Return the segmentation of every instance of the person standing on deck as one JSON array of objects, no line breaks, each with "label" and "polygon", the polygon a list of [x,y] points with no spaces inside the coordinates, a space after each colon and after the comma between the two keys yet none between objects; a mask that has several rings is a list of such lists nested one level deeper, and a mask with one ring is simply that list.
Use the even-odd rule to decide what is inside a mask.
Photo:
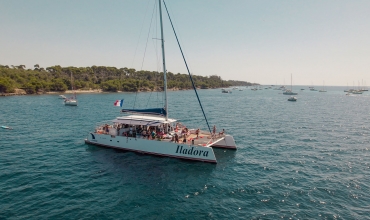
[{"label": "person standing on deck", "polygon": [[197,138],[198,140],[200,130],[199,127],[196,131]]},{"label": "person standing on deck", "polygon": [[179,143],[179,137],[177,133],[175,133],[175,143]]},{"label": "person standing on deck", "polygon": [[216,126],[214,124],[213,129],[213,135],[215,138],[216,132]]}]

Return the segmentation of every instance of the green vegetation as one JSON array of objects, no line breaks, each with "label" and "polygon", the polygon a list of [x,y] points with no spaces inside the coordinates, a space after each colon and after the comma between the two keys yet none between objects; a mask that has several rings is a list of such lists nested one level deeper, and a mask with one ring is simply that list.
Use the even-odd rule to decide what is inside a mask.
[{"label": "green vegetation", "polygon": [[[74,89],[101,89],[104,91],[129,91],[133,92],[138,91],[146,91],[161,90],[163,87],[163,73],[147,71],[137,71],[134,69],[99,66],[85,67],[70,67],[52,66],[45,69],[36,64],[33,69],[26,69],[25,65],[14,66],[0,65],[0,93],[10,93],[14,92],[16,88],[23,89],[29,94],[40,93],[52,91],[65,91],[71,88],[71,73],[73,76],[73,81]],[[203,89],[210,88],[216,88],[232,86],[246,86],[252,84],[244,81],[223,81],[218,75],[206,76],[207,77],[192,75],[196,86]],[[175,74],[167,72],[167,83],[168,89],[191,89],[192,85],[188,75],[179,73]]]}]

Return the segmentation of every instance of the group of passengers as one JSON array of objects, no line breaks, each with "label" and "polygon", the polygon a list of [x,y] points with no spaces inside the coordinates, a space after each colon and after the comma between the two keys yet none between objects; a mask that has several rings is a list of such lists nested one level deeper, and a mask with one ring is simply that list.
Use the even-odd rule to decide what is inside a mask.
[{"label": "group of passengers", "polygon": [[[108,134],[111,127],[115,128],[117,130],[117,134],[122,136],[133,137],[141,136],[143,138],[155,140],[153,139],[163,139],[168,138],[175,143],[179,143],[179,139],[181,138],[183,143],[186,143],[187,138],[190,134],[189,129],[180,123],[176,123],[176,127],[172,127],[168,124],[162,124],[158,126],[152,126],[140,125],[136,126],[125,124],[118,124],[118,123],[111,126],[107,124],[102,126],[103,133]],[[212,137],[221,136],[225,134],[225,130],[223,129],[216,135],[216,126],[213,126]],[[195,130],[196,138],[198,139],[200,134],[200,130],[199,128]],[[169,135],[165,132],[166,130],[173,134]],[[119,131],[122,130],[122,132]]]}]

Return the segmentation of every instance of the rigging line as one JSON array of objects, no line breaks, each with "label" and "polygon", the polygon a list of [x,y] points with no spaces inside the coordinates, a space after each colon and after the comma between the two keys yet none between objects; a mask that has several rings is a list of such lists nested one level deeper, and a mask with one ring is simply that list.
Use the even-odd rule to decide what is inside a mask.
[{"label": "rigging line", "polygon": [[[184,45],[184,41],[181,40],[183,35],[182,36],[181,30],[177,29],[177,33],[176,33],[179,40],[180,41],[181,41],[183,46],[186,46],[181,50],[183,50],[184,56],[188,58],[189,63],[193,63],[192,61],[192,57],[187,56],[187,48],[185,43]],[[172,16],[171,21],[172,19],[173,26],[177,26],[178,27],[176,24],[178,23],[176,17],[176,13],[172,14]],[[169,11],[174,12],[174,10],[172,10],[171,1],[169,1],[167,7],[171,10]],[[190,71],[193,75],[194,73],[194,72],[190,66],[189,68]]]},{"label": "rigging line", "polygon": [[134,102],[133,109],[135,109],[136,101],[138,93],[137,91],[135,97]]},{"label": "rigging line", "polygon": [[152,94],[152,92],[151,92],[149,97],[148,100],[147,104],[146,104],[145,108],[147,108],[148,105]]},{"label": "rigging line", "polygon": [[[153,43],[153,47],[155,48],[156,62],[156,70],[158,70],[154,74],[154,80],[155,90],[157,87],[157,78],[156,73],[158,73],[159,75],[160,67],[160,59],[158,55],[159,54],[158,49],[158,18],[157,20],[158,14],[158,10],[155,10],[155,18],[156,16],[155,23],[155,33],[153,37],[154,41],[152,41]],[[158,98],[158,90],[156,90],[157,96],[156,103],[158,108],[159,99]],[[151,96],[153,92],[152,90],[149,99],[147,103],[147,107],[148,106],[150,99]],[[155,7],[157,7],[157,4],[155,4]],[[155,2],[157,2],[156,0]]]},{"label": "rigging line", "polygon": [[[156,60],[157,68],[157,73],[159,73],[160,66],[159,68],[160,63],[158,53],[158,40],[157,36],[158,28],[158,20],[159,19],[155,19],[154,20],[156,24],[154,25],[155,29],[155,34],[153,38],[156,40],[151,42],[153,42],[153,46],[155,49]],[[156,11],[157,5],[155,0],[155,2],[154,8],[155,16],[157,18],[158,14],[157,9]],[[153,90],[152,90],[148,99],[147,103],[145,107],[146,108],[148,107],[151,96],[152,96]],[[154,81],[155,89],[157,86],[157,80],[155,72],[154,74]],[[158,91],[156,91],[157,95],[157,100],[156,98],[157,104],[157,108],[158,106]],[[153,21],[153,17],[154,15],[152,15],[152,19]]]},{"label": "rigging line", "polygon": [[212,133],[207,119],[204,111],[200,100],[198,94],[192,77],[190,73],[189,68],[186,61],[185,57],[180,44],[175,30],[170,16],[168,11],[167,8],[165,1],[163,0],[164,5],[166,9],[167,14],[169,18],[171,25],[172,28],[174,33],[179,47],[184,61],[190,78],[193,86],[193,88],[195,92],[199,103],[205,119],[210,132],[211,133]]},{"label": "rigging line", "polygon": [[[160,106],[160,102],[159,95],[160,91],[158,90],[157,85],[158,79],[160,75],[161,63],[159,53],[160,55],[160,51],[158,49],[158,40],[156,40],[155,47],[156,55],[157,73],[155,76],[156,96],[157,94],[156,100],[156,104],[158,108]],[[157,38],[158,39],[158,19],[159,12],[160,11],[156,10],[156,30],[155,35]],[[163,107],[164,99],[163,101],[164,93],[162,92],[161,91],[162,97],[161,107]],[[158,6],[159,8],[159,3]],[[157,76],[158,73],[158,78]]]},{"label": "rigging line", "polygon": [[[164,99],[164,92],[157,89],[157,83],[161,77],[160,76],[160,71],[162,67],[160,58],[162,58],[158,55],[161,53],[158,49],[158,43],[160,38],[158,36],[158,18],[159,12],[160,11],[156,10],[156,23],[155,36],[157,40],[155,42],[156,59],[157,69],[157,74],[155,74],[155,78],[156,94],[157,95],[156,99],[156,103],[157,107],[159,107],[161,103],[162,106],[160,107],[163,107]],[[163,94],[162,95],[162,100],[160,104],[159,93]],[[159,8],[159,3],[158,6]]]},{"label": "rigging line", "polygon": [[137,44],[135,50],[134,55],[131,66],[132,68],[135,60],[135,59],[138,47],[140,41],[141,35],[144,25],[144,23],[148,9],[149,4],[150,0],[148,0],[147,6],[145,12],[145,14],[142,24],[140,31],[140,32]]},{"label": "rigging line", "polygon": [[[151,20],[148,32],[146,43],[144,53],[142,62],[140,71],[142,71],[143,66],[145,58],[147,48],[149,36],[152,25],[153,18],[155,6],[155,3],[153,9],[153,10],[151,18]],[[137,97],[138,91],[136,91],[136,95],[135,97],[134,104],[133,108],[135,108]],[[140,83],[140,78],[139,81]]]},{"label": "rigging line", "polygon": [[144,54],[142,62],[141,69],[142,70],[145,58],[147,48],[148,42],[149,37],[151,28],[152,27],[152,23],[155,9],[156,8],[154,4],[152,15],[151,18],[151,20],[148,32],[146,43],[145,47]]}]

